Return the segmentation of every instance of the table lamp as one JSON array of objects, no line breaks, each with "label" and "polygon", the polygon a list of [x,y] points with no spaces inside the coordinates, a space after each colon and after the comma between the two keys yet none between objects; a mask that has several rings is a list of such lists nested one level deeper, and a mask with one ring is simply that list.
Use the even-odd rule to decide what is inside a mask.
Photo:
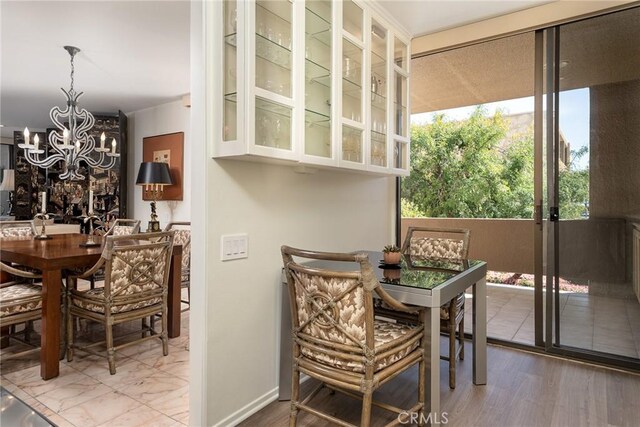
[{"label": "table lamp", "polygon": [[153,232],[160,231],[160,226],[156,212],[156,201],[162,196],[164,185],[173,185],[169,169],[168,164],[159,162],[143,162],[140,166],[136,182],[136,185],[144,185],[143,191],[153,200],[151,203],[151,219],[148,223],[148,232]]},{"label": "table lamp", "polygon": [[14,170],[10,169],[5,169],[3,172],[2,182],[0,185],[0,191],[9,191],[9,198],[8,202],[9,206],[8,215],[12,215],[13,205],[13,192],[15,189],[15,179]]}]

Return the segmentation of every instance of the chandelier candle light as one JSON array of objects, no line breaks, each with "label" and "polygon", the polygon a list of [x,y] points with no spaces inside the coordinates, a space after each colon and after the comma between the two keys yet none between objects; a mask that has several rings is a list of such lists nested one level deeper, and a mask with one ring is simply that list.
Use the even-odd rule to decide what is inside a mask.
[{"label": "chandelier candle light", "polygon": [[40,219],[42,222],[42,226],[40,234],[33,237],[37,240],[47,240],[52,238],[46,234],[46,220],[50,219],[46,211],[46,204],[47,206],[46,197],[47,193],[44,191],[40,193],[41,197],[41,212],[35,215],[33,219]]},{"label": "chandelier candle light", "polygon": [[114,167],[117,159],[120,155],[117,151],[115,137],[111,142],[111,149],[105,147],[106,136],[103,131],[100,140],[100,146],[96,148],[93,136],[88,134],[95,122],[93,115],[85,109],[79,107],[78,100],[84,92],[76,92],[74,88],[74,57],[81,49],[71,46],[64,46],[71,58],[71,85],[68,91],[61,88],[67,99],[67,107],[63,110],[56,105],[50,110],[50,119],[59,130],[49,133],[49,155],[39,156],[46,152],[41,148],[38,134],[34,136],[32,145],[28,128],[24,130],[24,143],[17,145],[25,150],[25,158],[31,164],[46,169],[60,161],[64,162],[64,172],[58,177],[61,179],[84,180],[85,176],[79,173],[80,161],[85,162],[88,166],[107,170]]}]

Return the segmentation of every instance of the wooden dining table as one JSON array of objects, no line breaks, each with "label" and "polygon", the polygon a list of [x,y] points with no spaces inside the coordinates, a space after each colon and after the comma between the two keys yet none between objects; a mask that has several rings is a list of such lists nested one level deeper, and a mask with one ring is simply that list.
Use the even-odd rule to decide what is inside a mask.
[{"label": "wooden dining table", "polygon": [[[19,264],[42,272],[42,301],[41,350],[41,377],[46,380],[59,376],[59,361],[61,318],[61,296],[63,271],[73,269],[87,269],[98,261],[102,253],[104,244],[102,236],[92,236],[101,246],[85,247],[79,246],[86,242],[89,236],[82,234],[61,234],[51,236],[50,240],[22,239],[3,239],[0,245],[0,258],[2,262]],[[182,246],[174,244],[168,284],[168,337],[173,338],[180,336],[180,323],[181,307],[180,303]]]}]

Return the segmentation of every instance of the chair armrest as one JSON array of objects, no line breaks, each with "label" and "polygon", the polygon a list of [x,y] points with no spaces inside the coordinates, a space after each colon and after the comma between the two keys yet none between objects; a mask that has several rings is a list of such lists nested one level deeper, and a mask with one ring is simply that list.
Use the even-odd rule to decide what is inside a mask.
[{"label": "chair armrest", "polygon": [[378,286],[375,291],[382,300],[388,305],[395,310],[407,313],[417,314],[425,309],[422,307],[412,306],[408,306],[398,301],[386,292],[382,286]]},{"label": "chair armrest", "polygon": [[92,267],[88,270],[81,274],[74,275],[70,275],[69,278],[73,280],[81,279],[85,279],[90,277],[94,275],[105,263],[105,259],[104,258],[100,258],[100,260]]},{"label": "chair armrest", "polygon": [[0,270],[4,271],[12,275],[24,278],[33,279],[41,279],[41,275],[15,268],[4,263],[0,263]]}]

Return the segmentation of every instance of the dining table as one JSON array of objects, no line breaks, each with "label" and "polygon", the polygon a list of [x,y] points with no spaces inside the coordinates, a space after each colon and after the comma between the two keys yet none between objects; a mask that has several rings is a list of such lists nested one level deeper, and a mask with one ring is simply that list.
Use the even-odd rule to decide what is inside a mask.
[{"label": "dining table", "polygon": [[[31,238],[3,239],[0,243],[0,260],[5,263],[13,263],[42,272],[42,309],[40,362],[41,360],[41,377],[46,380],[59,376],[60,335],[61,327],[61,298],[64,272],[70,270],[87,269],[95,264],[101,256],[106,239],[101,236],[91,236],[99,245],[91,247],[80,246],[87,243],[89,236],[84,234],[61,234],[50,236],[50,239],[42,240]],[[168,282],[168,337],[173,338],[180,336],[180,323],[181,307],[180,302],[182,249],[182,245],[174,245],[173,249]]]},{"label": "dining table", "polygon": [[[487,337],[486,280],[487,266],[485,261],[467,259],[457,260],[411,257],[404,254],[399,265],[384,265],[383,260],[383,253],[375,251],[357,251],[368,255],[369,260],[374,267],[380,284],[387,293],[400,302],[416,306],[424,307],[422,320],[425,330],[425,337],[428,341],[425,353],[427,394],[428,406],[424,412],[431,415],[432,424],[438,424],[442,417],[440,401],[440,308],[460,294],[472,287],[472,380],[475,385],[485,385],[487,381]],[[279,384],[279,400],[291,400],[292,329],[288,287],[286,277],[283,270],[282,279]],[[316,268],[338,271],[359,270],[358,264],[332,261],[316,260],[304,264]]]}]

